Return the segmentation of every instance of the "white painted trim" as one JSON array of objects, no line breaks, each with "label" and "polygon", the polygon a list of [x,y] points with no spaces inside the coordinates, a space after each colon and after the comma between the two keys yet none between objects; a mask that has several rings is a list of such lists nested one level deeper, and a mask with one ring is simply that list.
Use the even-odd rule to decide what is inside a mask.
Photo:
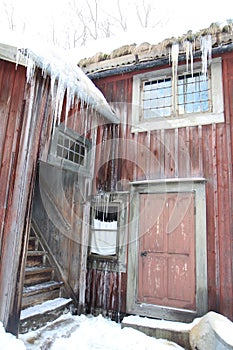
[{"label": "white painted trim", "polygon": [[[164,69],[134,76],[133,80],[132,107],[132,125],[131,133],[167,129],[180,128],[182,127],[215,124],[224,122],[224,106],[223,95],[222,72],[222,62],[221,58],[216,58],[212,60],[211,69],[211,88],[212,112],[204,113],[197,113],[184,115],[177,117],[157,117],[141,121],[142,110],[141,105],[142,107],[141,85],[142,81],[162,77],[166,77],[169,73],[171,76],[171,68]],[[196,62],[194,65],[194,70],[200,68],[200,63]],[[179,68],[182,72],[185,66],[180,66]]]}]

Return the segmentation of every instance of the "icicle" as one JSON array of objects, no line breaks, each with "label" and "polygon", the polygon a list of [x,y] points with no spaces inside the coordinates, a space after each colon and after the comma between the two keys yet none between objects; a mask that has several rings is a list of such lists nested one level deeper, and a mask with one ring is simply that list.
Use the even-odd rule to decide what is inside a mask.
[{"label": "icicle", "polygon": [[174,43],[172,46],[171,53],[172,69],[173,78],[176,77],[177,73],[178,63],[179,49],[179,45],[178,43]]},{"label": "icicle", "polygon": [[201,56],[202,62],[202,74],[205,76],[203,77],[207,77],[207,72],[208,64],[212,63],[211,62],[212,56],[212,39],[211,35],[207,35],[202,37],[201,38],[201,46],[202,58]]},{"label": "icicle", "polygon": [[64,101],[65,89],[64,83],[62,79],[60,78],[58,81],[57,89],[55,99],[55,106],[53,106],[54,110],[54,114],[55,122],[58,123],[59,126],[60,122],[61,116],[63,101]]},{"label": "icicle", "polygon": [[108,210],[109,207],[109,204],[111,199],[111,195],[109,194],[107,194],[106,201],[106,216],[108,213],[109,208]]},{"label": "icicle", "polygon": [[[136,132],[134,136],[135,148],[135,158],[137,161],[138,157],[138,133]],[[134,164],[133,173],[133,180],[136,181],[137,177],[137,168],[136,164]]]},{"label": "icicle", "polygon": [[193,77],[193,52],[192,43],[188,40],[184,42],[184,45],[186,53],[186,70],[188,73],[189,69],[188,67],[189,63],[189,57],[190,57],[191,73]]},{"label": "icicle", "polygon": [[36,67],[35,62],[31,56],[31,55],[30,51],[27,52],[26,61],[27,69],[26,73],[27,77],[27,82],[30,82],[34,74],[35,70]]},{"label": "icicle", "polygon": [[[190,45],[191,43],[190,48],[190,54],[191,68],[191,74],[193,78],[193,48],[191,42]],[[195,46],[194,47],[195,49]]]},{"label": "icicle", "polygon": [[175,115],[177,114],[175,109],[176,107],[177,89],[177,75],[178,65],[179,49],[179,45],[178,43],[174,43],[172,46],[172,51],[171,49],[172,57],[172,93],[173,99],[172,103],[173,111]]}]

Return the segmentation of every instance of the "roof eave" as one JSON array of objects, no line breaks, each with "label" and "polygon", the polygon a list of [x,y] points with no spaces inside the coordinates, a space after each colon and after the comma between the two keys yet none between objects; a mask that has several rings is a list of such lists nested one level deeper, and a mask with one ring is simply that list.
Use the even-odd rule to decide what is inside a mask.
[{"label": "roof eave", "polygon": [[[88,96],[88,92],[83,98],[84,102],[93,107],[93,109],[97,112],[108,121],[111,123],[115,124],[119,124],[119,120],[116,115],[115,113],[107,102],[95,100],[96,99],[92,96]],[[0,59],[11,62],[17,65],[21,65],[25,67],[27,67],[27,61],[26,57],[22,55],[18,55],[18,49],[17,47],[1,43],[0,44]],[[38,68],[39,68],[43,69],[42,65],[40,61],[38,61],[37,64]],[[76,96],[79,97],[79,89],[77,86],[77,89]],[[50,75],[51,71],[50,73],[49,68],[46,73]],[[100,92],[97,87],[96,86],[97,91],[98,90],[98,95]]]},{"label": "roof eave", "polygon": [[[135,61],[129,64],[122,64],[121,66],[117,65],[116,67],[113,66],[109,68],[97,70],[85,74],[92,80],[93,80],[121,74],[125,74],[135,72],[146,69],[154,68],[164,66],[170,64],[170,60],[168,56],[166,57],[162,57],[140,61],[137,61],[136,57]],[[216,56],[233,51],[233,43],[226,45],[212,48],[212,56]],[[194,53],[193,59],[201,58],[202,52],[199,50]],[[183,53],[179,55],[179,62],[186,61],[186,55],[187,54]]]}]

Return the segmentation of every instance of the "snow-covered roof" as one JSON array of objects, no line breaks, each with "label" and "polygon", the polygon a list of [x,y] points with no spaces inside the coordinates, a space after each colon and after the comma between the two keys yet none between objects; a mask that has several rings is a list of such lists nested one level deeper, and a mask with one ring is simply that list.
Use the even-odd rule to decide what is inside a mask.
[{"label": "snow-covered roof", "polygon": [[203,49],[211,51],[219,49],[223,50],[233,50],[233,20],[228,20],[227,22],[215,23],[204,29],[195,32],[189,31],[185,34],[177,37],[164,38],[161,42],[149,43],[146,40],[140,44],[136,44],[124,45],[114,50],[110,53],[100,52],[91,57],[82,59],[79,62],[79,66],[92,78],[99,77],[112,74],[116,74],[125,67],[125,72],[145,68],[156,65],[156,62],[160,64],[164,61],[164,63],[170,62],[172,57],[172,47],[177,46],[179,57],[183,55],[184,59],[187,59],[195,54],[201,56],[203,53]]},{"label": "snow-covered roof", "polygon": [[67,111],[71,108],[75,97],[86,104],[113,123],[118,123],[118,120],[114,112],[100,91],[77,65],[69,56],[67,52],[42,45],[38,45],[38,41],[27,43],[21,43],[14,35],[10,34],[2,38],[0,34],[0,59],[11,61],[16,63],[16,65],[21,64],[27,67],[27,78],[29,82],[32,77],[37,67],[41,68],[43,76],[49,75],[51,78],[51,90],[52,98],[56,98],[60,97],[62,101],[65,95],[67,96]]}]

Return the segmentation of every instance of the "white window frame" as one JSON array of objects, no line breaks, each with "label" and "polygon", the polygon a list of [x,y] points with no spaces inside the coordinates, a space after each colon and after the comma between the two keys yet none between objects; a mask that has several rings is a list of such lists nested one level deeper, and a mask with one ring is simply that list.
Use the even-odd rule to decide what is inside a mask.
[{"label": "white window frame", "polygon": [[[48,162],[59,167],[65,168],[65,169],[77,172],[86,176],[91,176],[90,171],[90,159],[91,151],[90,153],[91,145],[91,141],[85,138],[73,130],[68,128],[61,124],[55,131],[51,141],[50,150],[48,157]],[[85,155],[83,164],[79,164],[71,161],[65,158],[58,156],[57,149],[59,134],[66,136],[74,140],[75,143],[76,139],[85,149]]]},{"label": "white window frame", "polygon": [[[171,68],[167,68],[136,75],[133,78],[132,116],[132,132],[142,132],[154,130],[169,129],[191,126],[205,125],[224,122],[224,106],[223,95],[222,72],[222,58],[214,58],[210,66],[210,102],[212,108],[210,112],[200,113],[185,114],[181,116],[173,117],[172,116],[166,117],[158,117],[143,119],[142,112],[143,114],[142,105],[142,82],[146,80],[157,79],[162,79],[166,77],[171,77]],[[193,68],[194,72],[201,70],[201,62],[195,62]],[[186,65],[182,65],[178,67],[178,74],[180,75],[186,71]]]}]

